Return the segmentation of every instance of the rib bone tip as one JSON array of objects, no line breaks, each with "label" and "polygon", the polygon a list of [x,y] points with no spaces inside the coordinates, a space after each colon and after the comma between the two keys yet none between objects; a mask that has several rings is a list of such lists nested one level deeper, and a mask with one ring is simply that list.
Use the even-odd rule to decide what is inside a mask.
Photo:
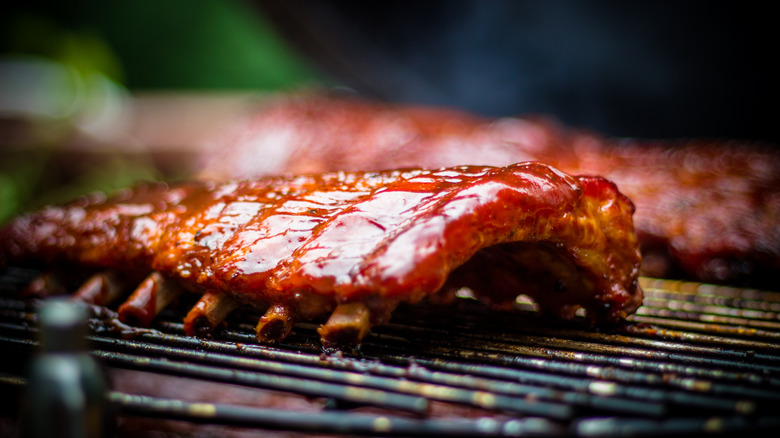
[{"label": "rib bone tip", "polygon": [[190,336],[207,334],[214,330],[227,316],[231,311],[238,307],[238,303],[228,294],[221,292],[207,291],[192,308],[188,313],[184,320],[184,325],[185,333]]},{"label": "rib bone tip", "polygon": [[278,304],[270,307],[260,319],[256,327],[256,337],[259,342],[276,342],[288,336],[292,329],[297,319],[297,314],[289,306],[282,304]]},{"label": "rib bone tip", "polygon": [[72,296],[73,300],[83,302],[89,304],[104,306],[109,304],[122,295],[125,288],[123,283],[112,272],[101,272],[94,275],[84,282]]},{"label": "rib bone tip", "polygon": [[21,293],[22,297],[42,298],[59,295],[63,295],[67,293],[67,289],[65,285],[65,281],[62,274],[57,271],[47,271],[42,273],[26,286]]},{"label": "rib bone tip", "polygon": [[155,316],[180,295],[183,290],[180,286],[172,281],[167,279],[157,272],[153,272],[145,278],[132,294],[128,300],[123,303],[118,310],[120,321],[128,324],[135,325],[146,326],[150,325]]},{"label": "rib bone tip", "polygon": [[331,347],[355,345],[359,344],[368,333],[371,327],[371,313],[365,303],[359,302],[354,302],[338,305],[326,323],[318,329],[322,342],[325,347]]}]

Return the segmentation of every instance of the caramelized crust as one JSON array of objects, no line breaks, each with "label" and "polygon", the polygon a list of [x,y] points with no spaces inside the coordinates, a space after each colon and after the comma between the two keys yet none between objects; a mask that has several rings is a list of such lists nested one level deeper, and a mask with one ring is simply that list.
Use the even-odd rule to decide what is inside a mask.
[{"label": "caramelized crust", "polygon": [[[616,321],[635,311],[642,299],[637,280],[640,257],[632,223],[633,204],[608,181],[593,177],[572,177],[544,164],[531,162],[502,167],[469,166],[432,170],[412,169],[366,173],[332,173],[228,183],[191,182],[172,187],[161,185],[141,186],[110,199],[86,198],[62,207],[49,207],[16,219],[0,232],[1,257],[10,262],[71,263],[101,271],[114,270],[150,275],[119,310],[146,324],[178,287],[206,295],[187,320],[190,333],[212,328],[235,306],[219,297],[226,293],[237,302],[270,308],[257,328],[261,340],[285,336],[293,322],[336,310],[321,332],[325,343],[359,342],[371,326],[385,321],[398,302],[416,302],[428,295],[470,286],[481,299],[499,305],[513,302],[519,293],[533,297],[542,311],[568,318],[581,306],[594,321]],[[208,318],[211,308],[222,309],[218,318]]]},{"label": "caramelized crust", "polygon": [[681,141],[610,140],[591,133],[569,129],[545,118],[485,119],[447,109],[390,105],[353,99],[339,99],[320,96],[280,97],[238,128],[208,162],[202,176],[219,180],[236,177],[251,178],[270,174],[350,170],[372,170],[412,166],[432,168],[460,165],[503,165],[537,159],[571,174],[601,175],[614,182],[636,205],[635,225],[643,252],[643,275],[684,277],[702,281],[733,283],[776,288],[775,276],[780,267],[780,154],[774,147],[735,141]]}]

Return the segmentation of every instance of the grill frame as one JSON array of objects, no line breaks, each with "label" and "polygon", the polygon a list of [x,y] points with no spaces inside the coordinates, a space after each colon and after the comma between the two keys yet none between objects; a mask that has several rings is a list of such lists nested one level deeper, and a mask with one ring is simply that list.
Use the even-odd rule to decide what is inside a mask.
[{"label": "grill frame", "polygon": [[[581,319],[564,323],[542,319],[528,303],[519,303],[513,311],[493,311],[469,299],[447,308],[430,304],[399,307],[389,324],[375,328],[358,351],[323,352],[316,333],[317,322],[297,324],[291,336],[277,345],[256,345],[252,328],[260,313],[239,308],[211,338],[185,337],[181,322],[186,301],[162,313],[151,330],[137,331],[132,339],[117,330],[112,309],[92,308],[92,353],[105,367],[240,386],[249,390],[302,396],[315,403],[315,411],[298,412],[277,408],[175,398],[163,394],[140,394],[114,389],[106,397],[119,418],[157,419],[162,431],[170,421],[238,428],[341,435],[422,436],[484,435],[599,436],[666,435],[780,429],[780,417],[772,412],[780,397],[780,293],[668,280],[641,278],[647,301],[627,324],[598,331]],[[27,271],[7,270],[0,275],[0,351],[15,353],[20,360],[0,366],[0,385],[20,389],[24,386],[24,363],[36,349],[35,301],[15,299],[14,292],[30,277]]]}]

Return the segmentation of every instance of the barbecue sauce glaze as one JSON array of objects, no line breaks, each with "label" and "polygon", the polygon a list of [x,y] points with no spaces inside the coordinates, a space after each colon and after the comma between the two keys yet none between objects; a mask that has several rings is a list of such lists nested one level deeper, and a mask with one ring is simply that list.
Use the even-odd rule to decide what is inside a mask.
[{"label": "barbecue sauce glaze", "polygon": [[[432,170],[412,169],[375,172],[340,172],[223,183],[199,181],[174,185],[143,185],[108,198],[96,194],[63,206],[48,207],[16,219],[0,232],[1,257],[8,262],[69,263],[87,269],[119,271],[134,281],[155,272],[191,291],[201,293],[217,291],[243,303],[263,308],[281,305],[298,319],[309,319],[336,309],[333,318],[364,318],[368,327],[384,322],[398,302],[416,302],[434,292],[444,297],[465,286],[482,300],[498,306],[513,302],[520,293],[534,298],[542,311],[569,319],[581,307],[595,321],[619,321],[638,307],[642,297],[637,281],[640,258],[632,222],[633,204],[608,181],[597,177],[573,177],[544,164],[529,162],[502,167],[468,166]],[[350,303],[361,303],[361,307],[350,311]]]}]

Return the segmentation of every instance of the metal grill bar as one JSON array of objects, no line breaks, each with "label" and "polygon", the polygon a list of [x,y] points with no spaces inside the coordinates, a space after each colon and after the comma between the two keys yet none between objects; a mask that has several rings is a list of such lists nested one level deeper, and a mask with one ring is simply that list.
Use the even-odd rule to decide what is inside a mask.
[{"label": "metal grill bar", "polygon": [[[535,314],[513,315],[513,319],[507,318],[499,314],[489,317],[483,314],[472,315],[477,309],[471,306],[455,319],[448,314],[429,309],[428,317],[441,318],[441,324],[433,328],[425,326],[421,318],[400,321],[396,318],[393,323],[400,328],[402,323],[421,333],[430,330],[437,330],[441,334],[447,335],[450,331],[473,337],[480,337],[480,333],[501,339],[508,339],[516,344],[525,343],[532,347],[532,340],[544,340],[566,346],[570,340],[580,339],[594,342],[594,347],[589,350],[595,352],[611,348],[609,345],[624,347],[633,345],[645,347],[649,347],[647,356],[663,354],[663,350],[692,353],[690,356],[725,357],[744,362],[746,351],[750,352],[752,360],[780,364],[780,344],[760,340],[755,337],[746,339],[734,339],[715,326],[711,332],[695,333],[665,329],[650,325],[632,324],[615,328],[613,333],[599,333],[582,325],[575,328],[564,328],[539,319]],[[680,325],[690,321],[672,320]],[[675,342],[663,342],[666,338]],[[633,315],[630,320],[637,322]],[[733,327],[734,331],[743,327]],[[415,336],[411,332],[405,336]],[[761,355],[765,352],[771,354]]]},{"label": "metal grill bar", "polygon": [[[658,341],[668,341],[666,349],[675,349],[679,351],[691,350],[695,350],[699,345],[709,345],[714,348],[723,347],[736,350],[736,353],[729,353],[730,350],[725,350],[724,355],[741,356],[751,358],[764,351],[780,353],[780,345],[742,339],[727,338],[717,335],[702,334],[662,328],[653,326],[630,324],[622,328],[625,333],[634,336],[639,339],[653,338]],[[758,356],[762,359],[773,360],[777,357],[775,353],[765,356]]]},{"label": "metal grill bar", "polygon": [[419,420],[390,416],[369,415],[343,412],[324,412],[314,416],[302,416],[297,413],[232,405],[208,403],[191,403],[173,399],[165,399],[146,396],[137,396],[112,392],[109,400],[120,407],[121,411],[128,414],[175,419],[196,422],[237,425],[247,427],[260,427],[265,429],[286,430],[305,432],[393,436],[519,436],[560,434],[566,430],[559,425],[539,418],[514,419],[506,421],[499,421],[488,419],[470,420],[458,419],[436,420]]},{"label": "metal grill bar", "polygon": [[[515,419],[502,421],[485,419],[473,420],[456,419],[440,420],[419,420],[383,415],[368,415],[343,412],[324,412],[315,416],[300,417],[299,413],[214,403],[192,403],[179,400],[135,395],[113,391],[107,396],[117,411],[124,414],[216,424],[307,432],[355,434],[380,434],[384,436],[525,436],[529,433],[535,435],[560,435],[564,430],[561,425],[538,418]],[[23,379],[9,378],[0,383],[23,384]]]},{"label": "metal grill bar", "polygon": [[[405,371],[397,368],[393,378],[379,377],[348,371],[335,372],[327,367],[308,367],[299,365],[214,353],[228,349],[234,344],[202,340],[168,334],[162,335],[146,334],[143,339],[152,338],[161,344],[96,337],[91,338],[96,347],[143,353],[136,355],[98,350],[93,353],[107,363],[127,368],[153,370],[169,374],[205,378],[227,382],[329,397],[354,403],[371,404],[399,410],[425,411],[425,399],[472,405],[478,407],[568,420],[573,414],[572,408],[565,404],[543,401],[555,400],[573,405],[598,406],[625,413],[661,415],[662,411],[657,405],[629,400],[607,399],[581,394],[571,394],[538,387],[477,379],[466,376],[430,375],[420,383],[396,378]],[[356,386],[379,389],[413,395],[417,397],[396,396],[382,392],[362,390]],[[310,379],[337,383],[344,386],[327,386]],[[185,363],[171,362],[153,358],[174,358]],[[416,375],[406,371],[404,376],[411,379]],[[250,370],[256,373],[241,373],[235,369]],[[214,365],[215,367],[190,365],[195,363]],[[291,381],[278,375],[295,376]],[[26,345],[33,345],[33,341],[26,341]],[[245,353],[248,347],[241,347]],[[531,395],[532,401],[525,400]]]},{"label": "metal grill bar", "polygon": [[575,340],[537,336],[524,334],[520,339],[498,335],[490,336],[474,334],[451,336],[447,331],[427,330],[419,328],[394,326],[396,330],[411,336],[410,331],[427,331],[429,339],[433,337],[437,344],[445,348],[474,347],[480,351],[488,351],[497,350],[506,352],[508,347],[512,353],[532,357],[557,358],[568,361],[584,362],[601,365],[621,365],[620,360],[626,356],[637,358],[634,363],[635,368],[648,361],[648,368],[658,370],[658,362],[664,361],[756,372],[763,372],[768,369],[772,371],[780,371],[780,363],[774,356],[765,356],[757,359],[766,359],[770,364],[747,363],[741,360],[745,358],[744,352],[724,352],[721,357],[729,355],[737,359],[729,360],[707,356],[669,352],[657,349],[642,349],[623,346],[615,346],[601,343],[581,342]]},{"label": "metal grill bar", "polygon": [[658,316],[631,315],[630,322],[650,324],[658,326],[703,333],[716,333],[724,336],[728,336],[748,338],[754,338],[774,342],[780,341],[780,334],[770,331],[746,327],[736,326],[730,326],[722,324],[685,320],[672,318],[686,318],[687,316],[678,312],[665,311],[656,313]]},{"label": "metal grill bar", "polygon": [[[370,390],[350,385],[335,385],[313,380],[287,378],[275,375],[245,372],[240,370],[202,365],[197,365],[191,362],[172,361],[157,357],[160,349],[150,344],[140,346],[149,354],[145,355],[135,355],[97,350],[92,353],[107,364],[125,368],[152,371],[179,376],[186,376],[209,380],[255,387],[282,390],[313,396],[326,397],[348,402],[370,405],[375,405],[397,410],[424,413],[427,408],[426,398]],[[4,338],[0,338],[4,342],[30,348],[37,346],[36,341]]]},{"label": "metal grill bar", "polygon": [[[648,278],[640,278],[640,285],[644,290],[646,295],[652,296],[657,293],[671,293],[682,296],[684,295],[706,299],[712,298],[717,299],[723,299],[746,300],[770,304],[775,303],[780,303],[780,292],[765,291],[727,286],[672,280]],[[735,304],[734,307],[741,307]]]},{"label": "metal grill bar", "polygon": [[[738,401],[711,400],[703,396],[696,397],[692,396],[685,397],[672,393],[664,395],[656,395],[664,392],[651,392],[634,388],[627,388],[625,394],[634,394],[638,398],[644,398],[649,397],[658,400],[681,400],[685,403],[692,404],[700,404],[704,407],[712,409],[738,410],[742,412],[752,409],[752,404]],[[695,387],[701,392],[710,385],[708,392],[729,394],[730,390],[728,386],[715,384],[703,381],[687,379],[671,379],[658,376],[655,380],[656,375],[642,375],[642,383],[651,383],[655,385],[672,384],[688,389]],[[659,414],[663,411],[657,406],[653,408],[641,403],[626,401],[621,409],[628,410],[635,408],[649,416],[656,412]],[[611,370],[611,376],[599,376],[617,380],[633,381],[637,378],[626,378],[620,379],[621,375],[617,370]],[[762,396],[777,398],[777,393],[754,391],[754,396]],[[420,359],[416,358],[413,362],[405,361],[398,362],[406,369],[413,363],[419,363]],[[611,396],[624,388],[613,384],[610,388]],[[590,374],[588,381],[592,380],[595,368],[589,367],[584,369],[585,373]],[[737,395],[744,396],[745,392],[740,387],[730,391]],[[440,352],[441,348],[437,348],[427,353]],[[395,358],[409,357],[403,353]],[[369,339],[366,346],[370,346],[372,341]],[[569,371],[571,370],[570,364],[566,364]],[[409,373],[405,372],[405,377],[410,377]],[[544,362],[545,365],[550,365],[550,362]],[[516,362],[517,357],[511,357]],[[388,357],[382,357],[384,361]],[[615,402],[620,403],[620,399]],[[592,389],[591,385],[587,386]]]},{"label": "metal grill bar", "polygon": [[738,325],[754,325],[773,330],[780,330],[780,322],[777,322],[780,317],[777,312],[760,310],[743,309],[711,303],[704,304],[688,301],[679,300],[671,294],[664,294],[668,296],[664,299],[652,297],[645,298],[643,303],[642,314],[651,313],[670,312],[670,315],[682,315],[673,318],[692,319],[705,319],[723,324]]},{"label": "metal grill bar", "polygon": [[[780,428],[775,410],[780,394],[780,293],[642,279],[648,301],[627,324],[598,333],[582,319],[566,324],[544,320],[526,304],[520,303],[516,312],[494,312],[466,299],[452,309],[426,305],[399,308],[390,324],[374,329],[358,352],[322,353],[314,323],[298,324],[289,338],[276,345],[257,345],[252,329],[259,313],[240,309],[230,316],[229,324],[206,340],[184,336],[180,310],[166,310],[155,323],[154,330],[137,331],[131,339],[110,329],[111,311],[97,312],[93,321],[93,354],[108,366],[174,376],[185,376],[206,382],[220,382],[338,401],[331,409],[305,413],[210,402],[196,402],[113,391],[108,397],[123,415],[280,430],[363,435],[578,435],[675,434]],[[34,303],[13,298],[0,298],[0,348],[11,353],[30,354],[36,345]],[[24,270],[0,278],[0,293],[8,295],[29,277]],[[18,370],[0,368],[0,385],[20,385]],[[437,402],[469,410],[475,419],[458,418],[437,407]],[[382,410],[383,414],[358,414],[350,408],[369,405]]]},{"label": "metal grill bar", "polygon": [[[475,420],[463,419],[429,420],[412,419],[395,416],[360,414],[345,412],[324,412],[314,416],[302,416],[298,413],[227,404],[200,402],[188,402],[180,400],[130,394],[118,391],[110,391],[106,397],[114,411],[129,415],[188,421],[196,423],[217,424],[278,430],[316,433],[330,433],[355,435],[411,436],[550,436],[563,434],[565,430],[561,425],[541,418],[534,418],[503,420],[481,419]],[[26,385],[26,379],[12,376],[0,375],[0,385],[22,387]]]},{"label": "metal grill bar", "polygon": [[[482,356],[479,352],[465,352],[452,350],[447,354],[441,354],[441,361],[460,361],[465,359],[469,362],[491,363],[512,367],[519,366],[533,368],[553,374],[573,375],[581,377],[580,386],[590,392],[601,393],[642,400],[653,400],[660,403],[672,403],[707,409],[721,410],[745,413],[754,410],[755,406],[751,402],[739,400],[718,399],[709,395],[692,392],[672,391],[654,387],[648,388],[638,385],[628,385],[622,383],[642,383],[649,384],[652,376],[642,375],[611,369],[598,369],[591,366],[581,366],[564,362],[540,361],[525,361],[507,356],[498,358]],[[594,385],[594,378],[611,383],[605,385]],[[550,384],[555,384],[556,377],[552,377]],[[396,359],[403,360],[400,352]],[[662,379],[652,379],[657,382],[662,382]],[[428,363],[418,359],[418,363]],[[568,379],[567,383],[573,382]],[[641,377],[642,381],[637,382]]]},{"label": "metal grill bar", "polygon": [[[308,364],[331,369],[352,370],[362,373],[358,380],[369,383],[366,374],[380,375],[392,378],[394,383],[401,379],[405,379],[402,388],[419,388],[424,395],[436,399],[436,388],[431,383],[511,395],[525,397],[532,396],[536,399],[547,400],[555,400],[583,407],[598,407],[605,410],[642,415],[663,415],[663,407],[656,404],[615,397],[606,397],[552,390],[543,386],[524,385],[511,381],[500,381],[476,378],[473,373],[433,373],[421,367],[414,367],[414,360],[397,366],[389,366],[379,361],[372,362],[328,358],[250,345],[241,344],[240,353],[245,357],[269,357],[278,362],[272,362],[282,367],[283,372],[291,372],[290,364]],[[221,351],[232,350],[233,343],[206,342],[199,341],[201,347],[207,347],[209,351]],[[231,332],[232,338],[251,342],[248,335]],[[426,386],[410,385],[407,379],[425,382]],[[484,394],[479,394],[478,400],[495,400],[491,398],[484,398]]]},{"label": "metal grill bar", "polygon": [[[712,295],[683,294],[676,292],[672,292],[661,289],[653,289],[646,293],[646,298],[658,301],[652,302],[657,306],[663,308],[669,308],[674,306],[670,303],[677,302],[681,304],[674,304],[681,306],[685,303],[695,304],[703,307],[700,308],[718,313],[722,312],[726,313],[735,312],[746,317],[752,317],[768,319],[775,319],[780,309],[780,302],[771,301],[775,297],[770,293],[764,293],[768,300],[758,300]],[[663,305],[664,301],[668,301],[670,305]]]},{"label": "metal grill bar", "polygon": [[662,421],[651,421],[643,419],[609,418],[600,418],[580,420],[573,428],[574,434],[585,437],[592,436],[639,436],[658,436],[662,435],[681,436],[694,436],[756,431],[777,430],[780,426],[780,418],[771,418],[749,419],[742,416],[733,416],[731,417],[713,417],[673,419]]},{"label": "metal grill bar", "polygon": [[[247,384],[256,379],[262,379],[259,386],[329,397],[355,403],[370,404],[393,409],[423,412],[427,407],[424,401],[428,399],[498,409],[504,411],[562,419],[572,418],[573,410],[567,405],[540,401],[528,402],[521,398],[503,397],[477,391],[470,391],[436,385],[431,383],[423,385],[410,382],[375,377],[349,372],[331,372],[331,370],[296,366],[288,364],[282,365],[227,356],[216,356],[212,353],[196,352],[167,348],[151,348],[149,354],[173,355],[192,362],[209,362],[254,371],[249,382],[245,381],[237,371],[232,371],[233,375],[225,380],[232,383]],[[156,368],[167,373],[203,377],[202,366],[186,369],[155,364],[148,368]],[[112,364],[120,363],[126,365],[125,356],[117,353],[96,352],[99,357]],[[324,386],[319,380],[339,383],[334,388],[341,391],[313,391]],[[365,387],[382,389],[413,396],[366,390]],[[297,377],[291,379],[280,377],[281,373]],[[143,360],[145,356],[134,356],[129,360]],[[258,378],[258,374],[268,378]],[[146,344],[142,349],[149,349]]]}]

